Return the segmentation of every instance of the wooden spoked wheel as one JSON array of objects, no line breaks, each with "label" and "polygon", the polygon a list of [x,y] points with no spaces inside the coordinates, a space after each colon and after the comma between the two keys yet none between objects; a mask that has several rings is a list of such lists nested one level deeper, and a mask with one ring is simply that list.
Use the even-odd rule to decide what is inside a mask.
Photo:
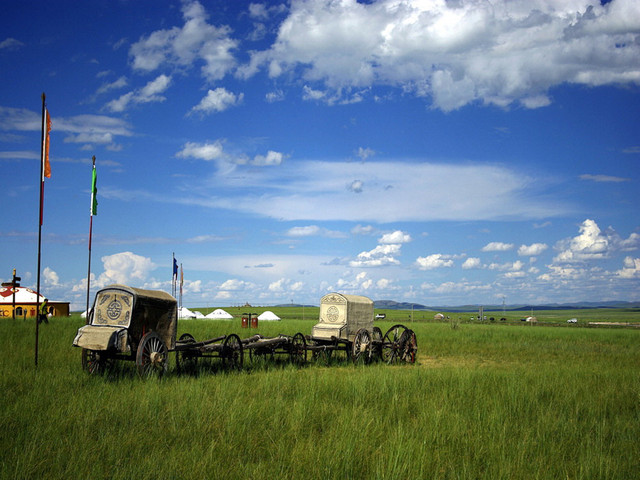
[{"label": "wooden spoked wheel", "polygon": [[372,361],[375,360],[379,360],[382,356],[382,351],[383,333],[379,327],[375,326],[372,330],[372,352],[371,356]]},{"label": "wooden spoked wheel", "polygon": [[161,376],[166,372],[168,365],[168,350],[165,344],[156,332],[149,332],[143,336],[138,347],[136,355],[136,363],[139,375],[142,377],[147,377],[156,375]]},{"label": "wooden spoked wheel", "polygon": [[235,334],[230,334],[225,339],[223,343],[223,348],[221,354],[223,364],[226,368],[238,370],[242,368],[243,362],[243,347],[240,338]]},{"label": "wooden spoked wheel", "polygon": [[296,333],[292,338],[290,346],[290,358],[291,362],[298,365],[302,365],[306,363],[307,358],[306,339],[302,333]]},{"label": "wooden spoked wheel", "polygon": [[400,360],[407,363],[415,363],[416,359],[417,351],[417,340],[416,335],[414,331],[408,328],[403,334],[401,338],[400,353]]},{"label": "wooden spoked wheel", "polygon": [[[192,372],[197,369],[198,357],[197,351],[189,350],[180,350],[176,352],[176,365],[178,373],[188,372]],[[185,333],[178,338],[178,343],[185,344],[190,344],[197,343],[195,339],[190,333]]]},{"label": "wooden spoked wheel", "polygon": [[81,354],[82,368],[91,375],[96,375],[106,373],[113,369],[115,363],[115,359],[107,355],[106,352],[92,350],[83,348]]},{"label": "wooden spoked wheel", "polygon": [[386,333],[383,339],[382,346],[382,360],[389,364],[392,364],[400,360],[401,351],[401,339],[407,328],[399,324],[391,327]]},{"label": "wooden spoked wheel", "polygon": [[352,344],[352,354],[351,356],[354,363],[369,363],[371,359],[372,349],[371,336],[367,329],[361,329],[357,331]]}]

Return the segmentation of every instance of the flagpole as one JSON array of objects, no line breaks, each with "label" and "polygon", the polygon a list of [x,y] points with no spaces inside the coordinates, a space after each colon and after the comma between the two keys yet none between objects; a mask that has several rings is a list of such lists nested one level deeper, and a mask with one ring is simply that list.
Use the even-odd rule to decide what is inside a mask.
[{"label": "flagpole", "polygon": [[42,117],[41,140],[40,174],[39,178],[40,182],[39,219],[38,226],[38,240],[37,263],[36,311],[35,320],[35,366],[37,369],[38,363],[39,328],[40,302],[40,280],[41,258],[41,242],[43,218],[43,206],[44,180],[45,130],[46,126],[45,125],[45,104],[46,96],[44,91],[41,96],[42,102]]},{"label": "flagpole", "polygon": [[87,285],[86,308],[86,324],[89,324],[90,319],[89,316],[90,286],[91,261],[92,243],[92,225],[94,209],[94,194],[95,196],[93,181],[93,171],[95,171],[95,163],[96,159],[95,154],[92,158],[93,165],[92,178],[91,205],[90,208],[90,226],[88,248],[88,264]]},{"label": "flagpole", "polygon": [[180,287],[179,304],[180,309],[182,306],[183,285],[183,271],[182,262],[180,265]]},{"label": "flagpole", "polygon": [[176,278],[175,271],[175,252],[172,252],[172,290],[171,292],[175,299],[175,276]]},{"label": "flagpole", "polygon": [[90,217],[90,227],[88,249],[88,264],[87,285],[86,308],[86,324],[89,324],[89,310],[90,288],[90,283],[91,261],[91,254],[92,232],[92,226],[93,214]]}]

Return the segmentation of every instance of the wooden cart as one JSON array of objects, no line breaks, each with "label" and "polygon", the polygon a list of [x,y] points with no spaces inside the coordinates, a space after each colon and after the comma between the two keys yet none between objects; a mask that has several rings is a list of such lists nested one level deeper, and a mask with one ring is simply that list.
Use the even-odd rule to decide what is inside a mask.
[{"label": "wooden cart", "polygon": [[219,358],[223,366],[232,369],[243,368],[244,352],[248,351],[251,359],[271,359],[282,354],[298,365],[306,363],[308,351],[316,359],[327,359],[336,351],[341,351],[354,362],[368,363],[379,358],[388,363],[402,362],[415,363],[417,344],[415,333],[402,325],[394,325],[383,335],[381,329],[373,325],[373,302],[366,297],[333,293],[324,296],[321,301],[319,322],[314,326],[310,337],[299,333],[268,338],[257,335],[244,339],[233,333],[199,342],[187,332],[176,341],[177,319],[177,306],[175,298],[162,291],[145,290],[121,285],[112,285],[98,291],[87,324],[78,330],[72,345],[82,348],[82,364],[84,369],[92,374],[107,370],[118,360],[135,361],[140,376],[161,375],[167,370],[169,352],[175,352],[178,372],[194,368],[202,358]]},{"label": "wooden cart", "polygon": [[383,335],[380,328],[373,325],[374,319],[374,312],[373,301],[368,297],[335,293],[331,293],[322,297],[320,305],[319,321],[313,328],[312,333],[307,339],[309,344],[307,348],[312,352],[312,356],[317,359],[329,359],[334,351],[344,351],[346,356],[355,362],[368,363],[377,359],[381,359],[388,363],[403,362],[415,363],[417,349],[417,340],[414,332],[402,325],[394,325]]},{"label": "wooden cart", "polygon": [[197,343],[191,335],[185,334],[176,342],[177,320],[177,303],[174,297],[163,291],[147,290],[120,285],[111,285],[97,292],[92,309],[88,318],[88,324],[79,329],[73,342],[74,346],[82,348],[82,365],[85,370],[92,374],[110,369],[116,361],[135,361],[140,376],[161,375],[167,370],[170,351],[175,351],[179,367],[181,362],[188,362],[197,357],[213,357],[220,358],[226,367],[241,368],[243,355],[241,342],[238,336],[233,334]]}]

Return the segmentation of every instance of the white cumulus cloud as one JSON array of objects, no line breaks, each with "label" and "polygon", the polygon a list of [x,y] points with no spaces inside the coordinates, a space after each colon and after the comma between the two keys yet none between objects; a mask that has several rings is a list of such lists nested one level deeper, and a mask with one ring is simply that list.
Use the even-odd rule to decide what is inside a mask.
[{"label": "white cumulus cloud", "polygon": [[454,263],[450,255],[437,254],[433,254],[425,257],[419,257],[416,259],[416,263],[421,270],[430,270],[438,268],[452,267]]},{"label": "white cumulus cloud", "polygon": [[599,227],[595,221],[590,219],[586,219],[579,228],[580,234],[568,240],[563,241],[559,243],[562,250],[552,261],[559,263],[568,263],[594,259],[600,259],[604,258],[608,255],[610,242],[608,237],[602,233]]},{"label": "white cumulus cloud", "polygon": [[518,255],[523,256],[535,256],[539,255],[549,247],[545,244],[541,243],[534,243],[530,245],[521,245],[518,250]]},{"label": "white cumulus cloud", "polygon": [[501,242],[490,242],[481,249],[481,251],[486,252],[502,251],[506,251],[510,250],[514,248],[514,244]]},{"label": "white cumulus cloud", "polygon": [[177,157],[184,158],[192,158],[210,161],[222,158],[224,153],[222,144],[219,140],[212,143],[208,142],[202,143],[188,142],[184,145],[182,150],[176,154]]},{"label": "white cumulus cloud", "polygon": [[234,291],[241,290],[245,288],[246,284],[244,281],[236,279],[229,279],[224,282],[219,286],[219,290],[224,291]]},{"label": "white cumulus cloud", "polygon": [[395,258],[400,252],[402,246],[398,244],[389,244],[385,245],[379,245],[370,251],[361,252],[357,257],[357,258],[348,264],[352,267],[377,267],[387,265],[393,265],[401,263]]},{"label": "white cumulus cloud", "polygon": [[166,65],[188,68],[194,65],[201,65],[201,73],[209,82],[221,79],[235,66],[236,62],[233,53],[239,42],[231,37],[231,29],[225,25],[217,27],[207,23],[209,17],[204,8],[198,1],[183,3],[182,10],[184,21],[183,25],[153,32],[132,45],[129,52],[132,62],[132,66],[135,70],[152,71]]},{"label": "white cumulus cloud", "polygon": [[402,230],[398,230],[391,233],[386,233],[377,241],[381,244],[399,244],[411,242],[411,236],[407,233],[400,231]]},{"label": "white cumulus cloud", "polygon": [[150,273],[157,266],[148,258],[128,251],[101,257],[104,267],[104,272],[97,278],[95,286],[101,287],[110,284],[115,283],[135,286],[144,284]]},{"label": "white cumulus cloud", "polygon": [[399,87],[420,97],[430,98],[433,106],[446,111],[457,109],[471,103],[491,104],[503,107],[515,102],[527,108],[543,107],[553,102],[548,91],[554,86],[570,83],[592,86],[611,84],[640,83],[640,42],[635,41],[640,27],[640,8],[636,0],[618,0],[604,3],[587,0],[557,1],[500,0],[489,2],[440,0],[405,2],[394,0],[363,2],[355,0],[325,1],[292,1],[288,16],[280,26],[276,41],[268,50],[254,52],[248,65],[241,68],[245,77],[265,66],[272,77],[279,77],[290,71],[300,71],[308,82],[304,87],[304,98],[336,103],[336,97],[343,97],[376,85]]},{"label": "white cumulus cloud", "polygon": [[633,258],[627,255],[623,262],[623,268],[617,271],[616,273],[619,277],[628,279],[635,278],[640,278],[640,258]]},{"label": "white cumulus cloud", "polygon": [[221,112],[233,106],[240,104],[244,98],[244,94],[241,93],[237,95],[221,87],[214,90],[209,89],[207,95],[201,100],[199,104],[194,106],[189,113],[200,112],[207,114]]},{"label": "white cumulus cloud", "polygon": [[285,157],[282,153],[270,150],[269,150],[266,155],[256,155],[252,163],[253,165],[262,166],[274,166],[282,164]]},{"label": "white cumulus cloud", "polygon": [[132,104],[140,104],[154,102],[162,102],[167,99],[161,94],[165,92],[171,84],[171,77],[163,74],[155,79],[147,83],[144,87],[125,94],[116,99],[109,102],[105,105],[106,109],[112,112],[121,112],[125,110]]},{"label": "white cumulus cloud", "polygon": [[50,286],[55,286],[59,285],[59,277],[57,273],[49,267],[46,267],[43,272],[45,284],[46,284]]},{"label": "white cumulus cloud", "polygon": [[472,269],[481,268],[481,262],[479,258],[475,257],[469,257],[463,262],[462,267],[464,269]]}]

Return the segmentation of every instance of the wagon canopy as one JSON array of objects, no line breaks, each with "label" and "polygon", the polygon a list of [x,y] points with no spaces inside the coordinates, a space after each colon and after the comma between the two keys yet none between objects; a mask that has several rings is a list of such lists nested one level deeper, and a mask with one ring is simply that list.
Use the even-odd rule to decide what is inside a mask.
[{"label": "wagon canopy", "polygon": [[110,285],[97,292],[94,304],[92,325],[96,325],[128,327],[128,333],[131,341],[136,345],[145,333],[152,331],[156,332],[169,349],[175,348],[175,341],[178,315],[176,298],[163,291],[149,290],[120,285]]},{"label": "wagon canopy", "polygon": [[313,337],[330,339],[331,337],[352,340],[356,333],[361,328],[372,329],[374,316],[374,305],[372,300],[365,296],[351,295],[336,293],[331,293],[322,297],[320,304],[319,323],[314,326],[312,332]]}]

